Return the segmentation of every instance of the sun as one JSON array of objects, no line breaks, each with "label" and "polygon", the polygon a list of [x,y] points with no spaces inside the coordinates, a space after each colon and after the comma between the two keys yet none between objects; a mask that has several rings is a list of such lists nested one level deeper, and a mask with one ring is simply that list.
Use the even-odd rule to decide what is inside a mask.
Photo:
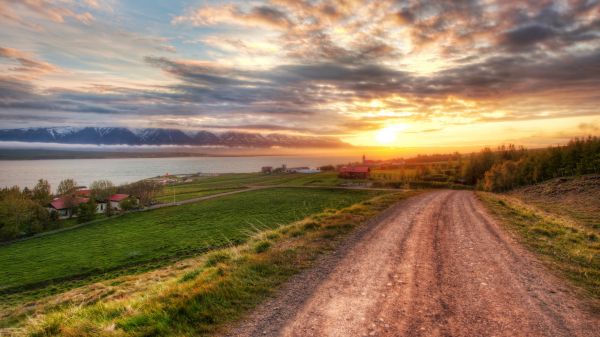
[{"label": "sun", "polygon": [[378,143],[384,145],[388,145],[392,143],[397,139],[396,132],[396,131],[390,128],[383,128],[376,133],[375,138]]}]

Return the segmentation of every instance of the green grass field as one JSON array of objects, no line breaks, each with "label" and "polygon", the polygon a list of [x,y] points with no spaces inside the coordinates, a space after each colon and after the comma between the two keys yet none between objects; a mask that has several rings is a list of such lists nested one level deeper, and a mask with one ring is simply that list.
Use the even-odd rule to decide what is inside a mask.
[{"label": "green grass field", "polygon": [[324,172],[315,174],[302,174],[298,173],[265,175],[258,173],[222,174],[216,176],[200,177],[191,182],[182,183],[166,186],[156,200],[162,203],[173,202],[173,194],[175,194],[175,201],[180,201],[227,192],[255,185],[266,186],[339,186],[346,180],[339,179],[336,172]]},{"label": "green grass field", "polygon": [[[241,173],[223,174],[216,176],[203,177],[197,178],[192,182],[176,184],[175,187],[177,193],[186,193],[202,189],[229,188],[239,188],[251,185],[300,185],[305,186],[309,185],[318,186],[335,186],[344,182],[345,180],[337,178],[337,172],[324,172],[320,173],[310,174],[292,173],[267,175],[258,173]],[[163,193],[167,193],[172,192],[168,186]]]},{"label": "green grass field", "polygon": [[277,188],[273,189],[252,191],[197,203],[131,214],[73,230],[37,238],[0,247],[0,292],[13,293],[22,289],[46,286],[51,283],[74,279],[151,261],[186,256],[209,249],[243,241],[253,233],[261,229],[274,228],[281,224],[290,223],[327,208],[342,208],[381,193],[372,191],[348,191],[344,190]]},{"label": "green grass field", "polygon": [[[211,189],[177,188],[182,185],[173,185],[165,188],[160,196],[155,199],[162,203],[177,202],[191,199],[213,195],[223,193],[229,192],[242,189],[243,188],[229,188]],[[180,191],[184,190],[185,192]]]}]

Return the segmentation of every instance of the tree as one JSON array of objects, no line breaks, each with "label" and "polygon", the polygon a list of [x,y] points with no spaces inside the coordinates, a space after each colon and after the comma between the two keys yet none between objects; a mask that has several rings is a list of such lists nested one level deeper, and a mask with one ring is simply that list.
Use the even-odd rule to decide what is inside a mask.
[{"label": "tree", "polygon": [[91,195],[97,200],[107,200],[109,196],[115,193],[117,189],[111,181],[107,180],[98,180],[91,183],[90,187],[91,191]]},{"label": "tree", "polygon": [[500,147],[495,159],[494,165],[485,171],[482,179],[478,178],[482,167],[480,155],[473,155],[465,172],[471,174],[478,179],[478,187],[491,191],[505,191],[519,186],[536,183],[544,180],[562,176],[600,173],[600,167],[598,159],[600,159],[600,138],[596,137],[576,138],[572,140],[565,146],[550,147],[545,149],[526,151],[522,147],[518,149],[514,146]]},{"label": "tree", "polygon": [[14,194],[5,194],[0,202],[0,238],[4,241],[16,238],[22,230],[22,223],[26,217],[22,198]]},{"label": "tree", "polygon": [[111,217],[113,215],[114,211],[111,206],[109,200],[107,200],[106,203],[105,214],[107,217]]},{"label": "tree", "polygon": [[34,203],[31,207],[33,212],[33,217],[29,227],[28,234],[33,234],[41,232],[50,229],[51,222],[50,213],[46,208]]},{"label": "tree", "polygon": [[54,225],[58,224],[58,223],[60,219],[59,213],[56,210],[52,210],[49,214],[50,225],[54,226]]},{"label": "tree", "polygon": [[91,221],[95,219],[96,215],[96,204],[93,198],[90,198],[88,202],[84,203],[81,203],[78,207],[78,217],[77,219],[78,223],[82,223]]},{"label": "tree", "polygon": [[0,240],[10,240],[20,236],[36,233],[42,231],[49,221],[49,215],[47,210],[28,198],[19,190],[12,189],[2,195],[0,202]]},{"label": "tree", "polygon": [[24,187],[22,191],[22,194],[25,198],[30,199],[31,199],[33,194],[31,190],[27,187]]},{"label": "tree", "polygon": [[72,193],[76,190],[77,186],[77,183],[72,179],[63,179],[59,184],[57,190],[57,194],[60,195],[67,195]]},{"label": "tree", "polygon": [[49,203],[52,199],[51,193],[51,189],[50,185],[47,180],[43,179],[39,179],[32,191],[32,199],[39,204],[43,206]]},{"label": "tree", "polygon": [[127,185],[119,187],[121,191],[130,195],[138,198],[140,204],[144,206],[149,204],[159,192],[163,189],[163,185],[162,185],[157,182],[149,180],[143,180]]}]

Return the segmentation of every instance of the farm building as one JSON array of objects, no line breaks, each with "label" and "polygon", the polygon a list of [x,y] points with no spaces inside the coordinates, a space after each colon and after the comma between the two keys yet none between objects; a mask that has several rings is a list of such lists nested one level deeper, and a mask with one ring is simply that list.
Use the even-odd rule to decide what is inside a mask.
[{"label": "farm building", "polygon": [[50,202],[47,208],[50,213],[54,211],[58,213],[60,219],[62,219],[71,217],[73,214],[72,210],[76,207],[83,203],[89,202],[89,198],[77,197],[68,197],[63,196],[63,197],[56,198]]},{"label": "farm building", "polygon": [[370,174],[370,168],[367,166],[345,166],[340,168],[338,173],[338,177],[348,179],[368,179]]},{"label": "farm building", "polygon": [[264,174],[268,174],[272,173],[273,167],[271,166],[264,166],[261,168],[261,172]]}]

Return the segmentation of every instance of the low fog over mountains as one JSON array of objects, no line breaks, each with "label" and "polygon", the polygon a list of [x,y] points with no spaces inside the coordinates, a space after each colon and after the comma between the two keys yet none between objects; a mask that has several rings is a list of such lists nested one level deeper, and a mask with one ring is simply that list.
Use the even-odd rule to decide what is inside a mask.
[{"label": "low fog over mountains", "polygon": [[249,147],[338,147],[348,145],[336,139],[325,137],[311,137],[276,134],[263,135],[254,133],[228,132],[224,133],[214,133],[206,131],[185,131],[174,129],[132,129],[120,127],[85,127],[81,128],[67,127],[51,127],[47,128],[36,128],[8,129],[0,130],[0,141],[12,141],[46,143],[104,145],[181,145],[204,146]]}]

